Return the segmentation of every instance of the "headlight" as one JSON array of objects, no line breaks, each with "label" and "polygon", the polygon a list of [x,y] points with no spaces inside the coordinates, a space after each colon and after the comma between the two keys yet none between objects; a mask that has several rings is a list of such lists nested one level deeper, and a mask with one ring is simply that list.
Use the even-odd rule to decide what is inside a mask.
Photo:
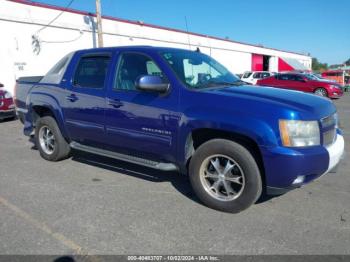
[{"label": "headlight", "polygon": [[289,120],[279,120],[279,126],[282,144],[287,147],[302,147],[320,145],[320,134],[319,125],[317,121],[311,121]]},{"label": "headlight", "polygon": [[4,98],[7,99],[12,98],[11,94],[9,92],[5,92],[5,94]]},{"label": "headlight", "polygon": [[341,89],[341,87],[336,85],[332,85],[329,87],[336,89]]}]

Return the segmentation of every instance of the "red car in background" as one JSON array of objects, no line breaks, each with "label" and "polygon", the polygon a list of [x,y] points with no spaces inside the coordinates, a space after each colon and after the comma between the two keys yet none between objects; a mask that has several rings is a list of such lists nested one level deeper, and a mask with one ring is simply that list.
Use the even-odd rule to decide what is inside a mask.
[{"label": "red car in background", "polygon": [[14,104],[13,99],[10,93],[2,89],[1,89],[3,86],[0,82],[0,117],[0,121],[9,118],[14,118],[16,117],[15,108]]},{"label": "red car in background", "polygon": [[343,95],[343,91],[341,85],[335,82],[321,81],[318,80],[313,77],[306,74],[290,73],[282,73],[263,79],[257,81],[257,85],[264,86],[269,86],[279,88],[301,91],[310,93],[314,93],[321,96],[332,98],[339,98]]}]

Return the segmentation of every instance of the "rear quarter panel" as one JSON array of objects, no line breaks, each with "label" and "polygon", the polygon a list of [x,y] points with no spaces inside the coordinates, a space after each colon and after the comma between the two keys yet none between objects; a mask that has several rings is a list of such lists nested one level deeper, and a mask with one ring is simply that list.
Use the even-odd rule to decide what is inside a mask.
[{"label": "rear quarter panel", "polygon": [[63,135],[63,136],[67,138],[67,134],[66,129],[64,123],[64,118],[61,107],[61,102],[64,97],[64,90],[58,85],[49,85],[41,84],[33,87],[30,92],[27,99],[26,104],[26,108],[29,110],[25,117],[25,125],[24,129],[26,134],[31,133],[32,130],[35,124],[35,113],[33,109],[36,106],[40,106],[48,108],[52,112]]}]

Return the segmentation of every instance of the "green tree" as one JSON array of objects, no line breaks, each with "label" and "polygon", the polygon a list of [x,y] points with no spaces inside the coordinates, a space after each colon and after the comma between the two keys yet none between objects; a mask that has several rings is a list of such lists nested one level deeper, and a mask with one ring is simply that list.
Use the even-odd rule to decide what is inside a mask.
[{"label": "green tree", "polygon": [[344,62],[345,65],[350,66],[350,58]]},{"label": "green tree", "polygon": [[315,71],[323,71],[328,69],[328,64],[326,63],[320,63],[317,58],[312,58],[312,70]]}]

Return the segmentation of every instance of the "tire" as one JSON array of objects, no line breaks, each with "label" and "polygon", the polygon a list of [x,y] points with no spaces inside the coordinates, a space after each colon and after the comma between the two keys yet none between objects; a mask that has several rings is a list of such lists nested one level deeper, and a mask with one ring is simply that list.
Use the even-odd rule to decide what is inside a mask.
[{"label": "tire", "polygon": [[[243,146],[233,141],[222,139],[213,139],[201,145],[195,152],[190,162],[189,169],[189,176],[192,187],[198,198],[208,207],[218,210],[231,213],[237,213],[246,209],[256,202],[262,193],[262,181],[259,168],[251,153]],[[222,170],[229,166],[234,166],[223,178],[222,173],[220,176],[213,165],[222,167]],[[215,191],[215,182],[220,185]],[[209,189],[211,185],[213,189]],[[225,186],[223,180],[225,181]]]},{"label": "tire", "polygon": [[[44,116],[46,117],[39,118],[36,123],[35,134],[35,142],[38,149],[42,158],[46,160],[56,162],[68,158],[70,154],[70,150],[71,150],[69,145],[63,136],[54,118],[50,116]],[[44,140],[45,133],[47,137],[54,138],[50,140],[50,145],[52,144],[52,146],[47,146]],[[48,129],[50,132],[46,133]]]},{"label": "tire", "polygon": [[328,97],[328,93],[326,89],[322,88],[317,88],[314,92],[315,94],[323,97]]}]

